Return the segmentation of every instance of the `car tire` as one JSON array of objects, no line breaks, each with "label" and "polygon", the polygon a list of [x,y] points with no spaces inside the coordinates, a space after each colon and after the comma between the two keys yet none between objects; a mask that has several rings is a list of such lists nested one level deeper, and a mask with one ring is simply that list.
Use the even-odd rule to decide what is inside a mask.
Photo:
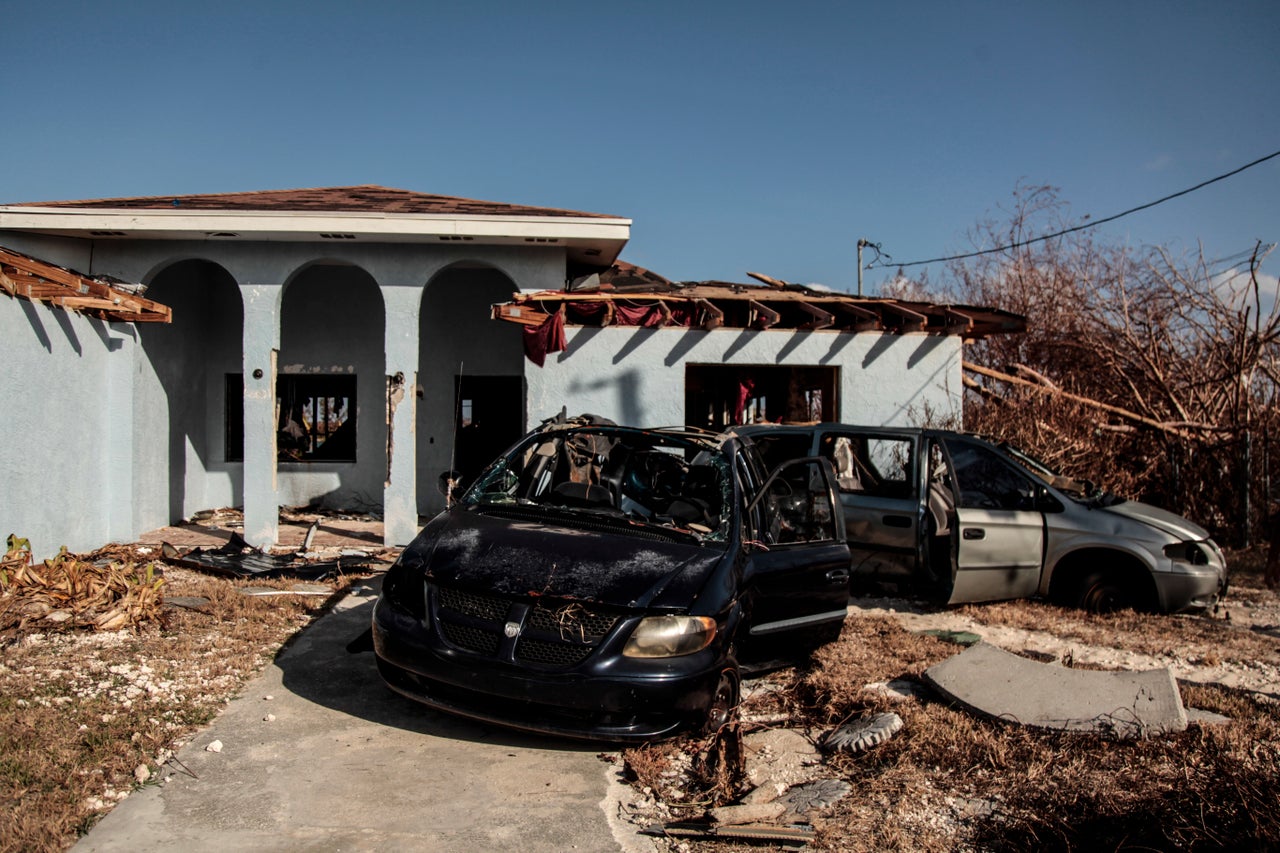
[{"label": "car tire", "polygon": [[733,719],[736,714],[740,700],[740,674],[736,663],[722,669],[718,682],[707,709],[703,727],[704,734],[713,734]]},{"label": "car tire", "polygon": [[1096,570],[1088,573],[1082,578],[1078,587],[1077,606],[1090,613],[1099,614],[1111,613],[1128,608],[1143,610],[1142,594],[1135,587],[1134,583],[1122,573],[1112,570]]}]

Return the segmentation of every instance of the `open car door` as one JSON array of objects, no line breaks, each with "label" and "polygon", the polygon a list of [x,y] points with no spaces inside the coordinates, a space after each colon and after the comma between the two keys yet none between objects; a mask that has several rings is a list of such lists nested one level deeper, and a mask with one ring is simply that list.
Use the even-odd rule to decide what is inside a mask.
[{"label": "open car door", "polygon": [[950,533],[954,559],[953,584],[948,604],[1008,599],[1032,596],[1037,592],[1042,571],[1045,537],[1044,515],[1038,507],[1040,490],[1030,477],[987,447],[960,437],[947,437],[945,441],[948,469],[945,479],[955,501],[954,512],[955,523]]},{"label": "open car door", "polygon": [[816,457],[788,461],[777,467],[749,501],[745,520],[753,530],[747,545],[745,576],[753,598],[749,636],[757,638],[789,632],[814,631],[820,640],[834,639],[843,623],[848,601],[849,551],[845,542],[843,517],[836,493],[834,472],[828,460]]}]

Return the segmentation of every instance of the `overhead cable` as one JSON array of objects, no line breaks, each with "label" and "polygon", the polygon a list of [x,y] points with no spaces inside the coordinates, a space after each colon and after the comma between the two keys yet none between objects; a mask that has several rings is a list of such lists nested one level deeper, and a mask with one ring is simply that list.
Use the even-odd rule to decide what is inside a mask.
[{"label": "overhead cable", "polygon": [[1226,173],[1202,182],[1196,185],[1153,201],[1104,218],[1091,221],[1055,232],[994,248],[981,250],[960,254],[898,264],[881,264],[881,266],[909,267],[970,258],[1019,248],[1095,227],[1150,208],[1190,193],[1240,173],[1248,169],[1280,156],[1279,150]]}]

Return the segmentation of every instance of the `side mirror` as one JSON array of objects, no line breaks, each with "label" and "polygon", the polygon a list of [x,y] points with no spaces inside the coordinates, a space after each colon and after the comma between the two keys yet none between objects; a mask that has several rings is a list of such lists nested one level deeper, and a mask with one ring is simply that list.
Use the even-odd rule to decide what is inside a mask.
[{"label": "side mirror", "polygon": [[1059,500],[1044,489],[1040,487],[1037,491],[1035,503],[1035,509],[1040,512],[1045,513],[1057,513],[1062,512],[1066,509]]},{"label": "side mirror", "polygon": [[440,473],[437,484],[437,488],[446,498],[447,503],[451,504],[463,491],[460,472],[453,470],[448,470]]}]

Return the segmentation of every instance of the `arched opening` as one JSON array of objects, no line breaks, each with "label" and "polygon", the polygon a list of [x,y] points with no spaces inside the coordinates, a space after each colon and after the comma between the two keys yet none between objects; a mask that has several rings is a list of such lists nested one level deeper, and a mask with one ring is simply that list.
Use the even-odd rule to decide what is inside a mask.
[{"label": "arched opening", "polygon": [[141,362],[134,397],[134,489],[139,523],[156,527],[185,518],[204,508],[241,504],[243,497],[239,463],[227,456],[226,376],[241,373],[243,307],[236,281],[222,266],[205,260],[192,259],[174,263],[158,271],[149,283],[147,296],[172,308],[171,324],[138,324]]},{"label": "arched opening", "polygon": [[490,305],[507,300],[518,287],[500,270],[478,264],[458,263],[435,275],[425,289],[420,317],[420,350],[418,380],[423,396],[418,409],[417,437],[418,501],[420,513],[431,515],[443,507],[444,499],[436,486],[440,472],[454,468],[471,477],[526,431],[523,346],[519,334],[507,325],[490,320]]},{"label": "arched opening", "polygon": [[362,269],[346,264],[323,262],[307,266],[293,276],[284,289],[281,311],[281,332],[276,381],[278,498],[284,506],[315,504],[348,509],[375,509],[381,507],[386,465],[386,443],[384,357],[384,311],[381,293],[372,277]]}]

